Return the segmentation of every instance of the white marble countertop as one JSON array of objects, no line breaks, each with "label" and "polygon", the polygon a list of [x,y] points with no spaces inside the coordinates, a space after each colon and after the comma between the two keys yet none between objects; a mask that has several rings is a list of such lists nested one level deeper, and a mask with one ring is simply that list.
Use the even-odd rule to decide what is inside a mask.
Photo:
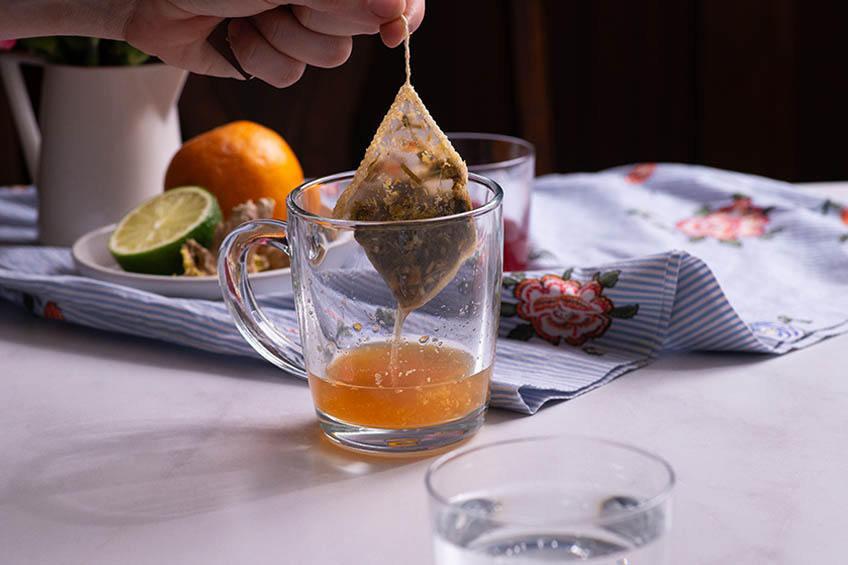
[{"label": "white marble countertop", "polygon": [[[306,383],[288,377],[263,362],[225,357],[36,318],[7,302],[0,302],[0,561],[5,564],[76,564],[361,563],[419,565],[430,563],[430,532],[423,478],[429,459],[386,460],[351,454],[328,444],[319,433]],[[669,563],[691,564],[797,564],[842,562],[848,523],[848,334],[781,357],[737,354],[672,354],[575,400],[550,406],[531,418],[493,409],[473,443],[552,432],[588,434],[639,444],[668,458],[678,474]],[[848,186],[815,186],[836,197],[848,196]]]}]

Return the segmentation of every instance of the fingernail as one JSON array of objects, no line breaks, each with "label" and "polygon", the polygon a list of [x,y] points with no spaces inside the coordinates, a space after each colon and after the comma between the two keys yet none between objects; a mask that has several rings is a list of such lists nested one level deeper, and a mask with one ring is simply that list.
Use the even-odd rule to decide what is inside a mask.
[{"label": "fingernail", "polygon": [[372,13],[381,18],[394,18],[403,14],[406,8],[406,0],[368,0],[368,7]]}]

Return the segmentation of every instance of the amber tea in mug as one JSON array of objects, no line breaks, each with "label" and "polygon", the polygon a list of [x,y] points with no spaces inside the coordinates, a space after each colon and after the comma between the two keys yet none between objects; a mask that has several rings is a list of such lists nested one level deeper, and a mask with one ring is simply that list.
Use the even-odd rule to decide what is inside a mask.
[{"label": "amber tea in mug", "polygon": [[[494,181],[469,173],[468,189],[475,207],[468,212],[423,220],[362,222],[334,219],[327,214],[353,176],[349,172],[308,182],[291,193],[287,202],[287,222],[260,220],[242,225],[225,240],[219,255],[219,273],[224,299],[245,339],[266,359],[289,372],[308,378],[319,423],[328,438],[346,447],[373,452],[412,452],[442,448],[471,436],[482,424],[489,393],[489,381],[494,361],[502,266],[502,191]],[[294,296],[298,319],[300,343],[295,343],[266,315],[253,296],[245,270],[247,251],[258,245],[273,245],[291,255]],[[406,270],[401,259],[395,272],[386,273],[389,255],[381,257],[379,273],[373,263],[375,241],[391,241],[419,257],[451,256],[452,234],[474,234],[470,248],[442,288],[424,303],[408,311],[398,307],[398,284],[414,291],[428,275],[429,264]]]}]

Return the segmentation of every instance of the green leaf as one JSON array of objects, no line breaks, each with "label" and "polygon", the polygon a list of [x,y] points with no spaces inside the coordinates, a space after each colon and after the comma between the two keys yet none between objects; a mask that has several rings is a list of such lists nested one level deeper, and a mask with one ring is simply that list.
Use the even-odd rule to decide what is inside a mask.
[{"label": "green leaf", "polygon": [[705,239],[705,236],[692,236],[694,237],[690,237],[689,240],[691,242],[697,242],[701,241]]},{"label": "green leaf", "polygon": [[742,245],[743,244],[736,239],[720,239],[719,242],[720,243],[733,246],[736,247],[741,247]]},{"label": "green leaf", "polygon": [[393,312],[389,310],[384,310],[378,307],[375,313],[375,318],[378,324],[386,328],[393,328],[395,321],[395,316]]},{"label": "green leaf", "polygon": [[782,232],[784,228],[782,227],[778,227],[772,229],[760,236],[759,235],[760,239],[770,239],[776,234]]},{"label": "green leaf", "polygon": [[527,341],[531,339],[535,335],[535,331],[531,324],[520,324],[512,329],[507,336],[508,339]]},{"label": "green leaf", "polygon": [[45,37],[21,39],[20,43],[25,50],[42,57],[51,63],[65,64],[79,66],[115,66],[138,65],[154,60],[149,55],[122,41],[112,40],[102,40],[97,38],[73,36],[50,36]]},{"label": "green leaf", "polygon": [[101,43],[102,64],[107,65],[134,66],[143,64],[147,62],[152,58],[149,55],[122,41],[115,41],[109,40]]},{"label": "green leaf", "polygon": [[738,200],[748,198],[745,194],[739,193],[734,193],[730,196],[735,200]]},{"label": "green leaf", "polygon": [[625,319],[634,317],[638,312],[639,308],[638,304],[625,305],[627,306],[616,307],[611,310],[606,315],[612,318]]},{"label": "green leaf", "polygon": [[100,38],[90,38],[90,41],[87,42],[85,46],[84,57],[84,66],[98,66],[100,63],[100,57],[99,48]]},{"label": "green leaf", "polygon": [[695,215],[698,216],[704,216],[708,215],[711,211],[710,207],[705,204],[695,211]]},{"label": "green leaf", "polygon": [[844,234],[843,234],[839,237],[839,241],[842,243],[846,241],[848,241],[848,233]]},{"label": "green leaf", "polygon": [[335,338],[336,342],[340,338],[344,336],[352,334],[351,328],[344,325],[340,320],[338,323],[337,330]]},{"label": "green leaf", "polygon": [[618,281],[621,270],[613,270],[602,274],[598,280],[602,287],[607,288],[613,288]]},{"label": "green leaf", "polygon": [[550,258],[554,258],[557,256],[552,252],[546,249],[534,250],[527,256],[531,260],[535,260],[547,257]]},{"label": "green leaf", "polygon": [[509,287],[516,286],[522,282],[526,278],[525,274],[520,272],[516,272],[504,277],[502,283],[503,287]]},{"label": "green leaf", "polygon": [[777,316],[777,320],[785,324],[798,323],[808,324],[812,323],[812,320],[798,319],[794,319],[790,317],[783,315]]},{"label": "green leaf", "polygon": [[59,37],[37,37],[33,38],[20,39],[19,44],[26,50],[34,54],[45,58],[50,62],[61,62],[59,41]]},{"label": "green leaf", "polygon": [[98,42],[89,37],[83,37],[70,36],[59,38],[59,60],[54,62],[72,65],[83,66],[88,66],[90,63],[97,64],[96,46]]},{"label": "green leaf", "polygon": [[599,270],[592,275],[592,280],[596,281],[600,279],[601,274]]},{"label": "green leaf", "polygon": [[821,207],[821,213],[826,215],[833,206],[834,208],[834,204],[830,199],[826,199],[823,203]]},{"label": "green leaf", "polygon": [[514,317],[517,313],[517,307],[516,303],[506,302],[501,301],[501,317]]},{"label": "green leaf", "polygon": [[574,268],[572,267],[566,270],[563,274],[561,278],[564,280],[570,280],[573,274]]},{"label": "green leaf", "polygon": [[587,345],[582,348],[582,351],[589,355],[596,356],[601,356],[605,354],[603,350],[591,345]]}]

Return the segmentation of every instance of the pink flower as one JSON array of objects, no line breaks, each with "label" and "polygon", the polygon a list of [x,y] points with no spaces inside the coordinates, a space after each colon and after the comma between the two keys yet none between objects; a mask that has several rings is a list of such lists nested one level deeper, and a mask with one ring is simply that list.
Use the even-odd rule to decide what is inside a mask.
[{"label": "pink flower", "polygon": [[652,176],[657,166],[656,163],[643,163],[636,165],[626,177],[626,180],[637,185],[643,183]]},{"label": "pink flower", "polygon": [[540,279],[526,279],[516,286],[514,296],[520,300],[517,306],[517,315],[531,323],[537,335],[557,345],[563,338],[568,344],[581,345],[591,337],[600,337],[610,325],[611,319],[607,314],[613,307],[613,303],[602,295],[603,288],[597,280],[582,284],[572,280],[564,280],[559,276],[549,275]]},{"label": "pink flower", "polygon": [[16,40],[14,39],[10,39],[12,40],[0,40],[0,50],[8,50],[12,49],[15,45],[16,44]]},{"label": "pink flower", "polygon": [[723,241],[736,240],[741,237],[758,237],[763,235],[769,220],[765,209],[753,206],[750,198],[740,196],[730,205],[708,213],[706,215],[687,218],[677,222],[676,228],[690,237],[712,237]]}]

